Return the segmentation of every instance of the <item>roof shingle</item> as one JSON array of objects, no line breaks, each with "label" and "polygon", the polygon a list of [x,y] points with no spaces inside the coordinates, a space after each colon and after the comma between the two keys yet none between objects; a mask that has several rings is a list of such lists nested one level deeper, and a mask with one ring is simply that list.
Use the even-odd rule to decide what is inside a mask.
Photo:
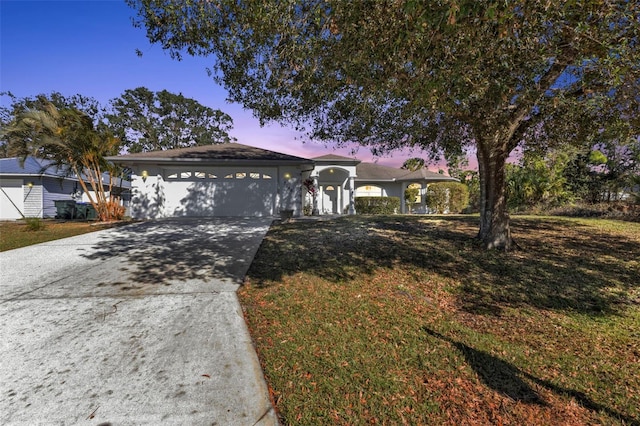
[{"label": "roof shingle", "polygon": [[40,175],[60,177],[68,175],[65,171],[54,166],[52,166],[50,161],[31,157],[26,158],[23,165],[20,164],[19,158],[15,157],[0,159],[0,174],[5,175]]},{"label": "roof shingle", "polygon": [[175,161],[182,160],[223,161],[264,161],[312,163],[311,160],[277,152],[235,143],[226,143],[222,144],[218,144],[168,150],[137,153],[112,157],[108,157],[109,160],[116,162],[123,162],[141,160]]},{"label": "roof shingle", "polygon": [[362,162],[356,166],[357,180],[387,181],[391,180],[402,181],[422,181],[422,180],[435,182],[440,181],[458,181],[455,178],[437,173],[429,171],[425,168],[411,172],[407,170],[384,166],[373,163]]}]

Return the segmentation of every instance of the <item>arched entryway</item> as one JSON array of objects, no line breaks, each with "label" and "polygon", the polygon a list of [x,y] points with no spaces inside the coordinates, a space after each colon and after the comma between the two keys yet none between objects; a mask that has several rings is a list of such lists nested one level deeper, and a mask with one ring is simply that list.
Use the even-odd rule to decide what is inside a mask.
[{"label": "arched entryway", "polygon": [[355,214],[355,191],[356,165],[359,161],[342,157],[328,156],[329,157],[316,159],[316,166],[311,176],[314,182],[318,192],[315,200],[313,200],[313,210],[318,214]]},{"label": "arched entryway", "polygon": [[318,172],[318,178],[320,201],[319,209],[321,214],[343,214],[348,210],[349,200],[349,192],[348,188],[349,178],[349,172],[339,167],[329,167]]}]

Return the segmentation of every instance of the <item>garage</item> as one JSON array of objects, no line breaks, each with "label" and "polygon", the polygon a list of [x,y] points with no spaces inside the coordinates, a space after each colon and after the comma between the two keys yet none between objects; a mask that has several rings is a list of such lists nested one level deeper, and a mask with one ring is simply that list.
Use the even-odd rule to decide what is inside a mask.
[{"label": "garage", "polygon": [[165,171],[163,179],[165,192],[165,207],[167,216],[187,216],[191,217],[214,216],[240,216],[263,217],[273,215],[278,192],[276,176],[277,168],[226,168],[205,168],[170,170]]},{"label": "garage", "polygon": [[13,220],[22,218],[22,216],[24,209],[24,198],[23,183],[22,179],[2,179],[0,182],[0,219],[5,220]]},{"label": "garage", "polygon": [[308,177],[315,164],[312,160],[236,143],[220,144],[151,152],[137,153],[107,158],[115,163],[131,170],[132,186],[131,216],[137,219],[151,219],[169,217],[278,217],[284,210],[298,217],[303,211],[303,180]]}]

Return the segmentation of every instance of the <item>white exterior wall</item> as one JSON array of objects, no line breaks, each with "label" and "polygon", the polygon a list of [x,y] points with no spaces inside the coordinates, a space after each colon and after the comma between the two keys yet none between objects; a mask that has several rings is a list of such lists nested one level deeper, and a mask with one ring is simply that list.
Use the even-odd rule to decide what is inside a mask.
[{"label": "white exterior wall", "polygon": [[397,197],[401,199],[403,198],[402,184],[399,182],[392,184],[387,184],[385,187],[386,196],[391,197]]},{"label": "white exterior wall", "polygon": [[306,192],[302,185],[304,178],[306,178],[298,167],[279,167],[279,181],[277,205],[279,210],[293,210],[293,216],[301,216],[303,207],[303,191]]},{"label": "white exterior wall", "polygon": [[131,217],[138,219],[150,218],[151,219],[164,217],[164,192],[162,176],[157,174],[157,170],[149,171],[149,176],[143,180],[142,176],[136,175],[132,175],[132,186]]},{"label": "white exterior wall", "polygon": [[0,186],[3,190],[0,193],[0,219],[7,220],[13,220],[22,218],[22,214],[24,214],[24,200],[23,179],[0,179]]},{"label": "white exterior wall", "polygon": [[[22,214],[26,217],[52,218],[56,216],[55,200],[71,200],[74,187],[74,182],[66,179],[62,179],[46,176],[35,176],[26,178],[3,180],[3,187],[7,181],[15,183],[19,182],[21,188],[15,187],[15,192],[12,196],[12,201],[19,207]],[[4,199],[2,201],[2,212],[0,212],[0,217],[4,219],[19,219],[22,217],[13,205]],[[1,194],[3,198],[6,198],[5,194]]]},{"label": "white exterior wall", "polygon": [[[24,205],[24,213],[25,217],[35,217],[42,218],[44,217],[43,204],[43,185],[39,182],[28,181],[23,187],[24,197],[23,195]],[[29,186],[29,182],[31,182],[33,186]]]}]

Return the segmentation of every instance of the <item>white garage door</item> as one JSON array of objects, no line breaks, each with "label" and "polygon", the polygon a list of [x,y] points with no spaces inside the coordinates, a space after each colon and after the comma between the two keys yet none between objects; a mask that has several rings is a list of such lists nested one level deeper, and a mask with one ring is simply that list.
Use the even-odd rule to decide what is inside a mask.
[{"label": "white garage door", "polygon": [[164,177],[164,197],[165,215],[170,216],[270,216],[274,214],[274,207],[276,200],[277,189],[276,168],[211,168],[207,169],[168,171]]},{"label": "white garage door", "polygon": [[24,210],[24,200],[23,181],[20,179],[10,179],[8,180],[0,180],[0,186],[3,190],[0,190],[0,219],[18,219],[22,218],[22,213]]}]

